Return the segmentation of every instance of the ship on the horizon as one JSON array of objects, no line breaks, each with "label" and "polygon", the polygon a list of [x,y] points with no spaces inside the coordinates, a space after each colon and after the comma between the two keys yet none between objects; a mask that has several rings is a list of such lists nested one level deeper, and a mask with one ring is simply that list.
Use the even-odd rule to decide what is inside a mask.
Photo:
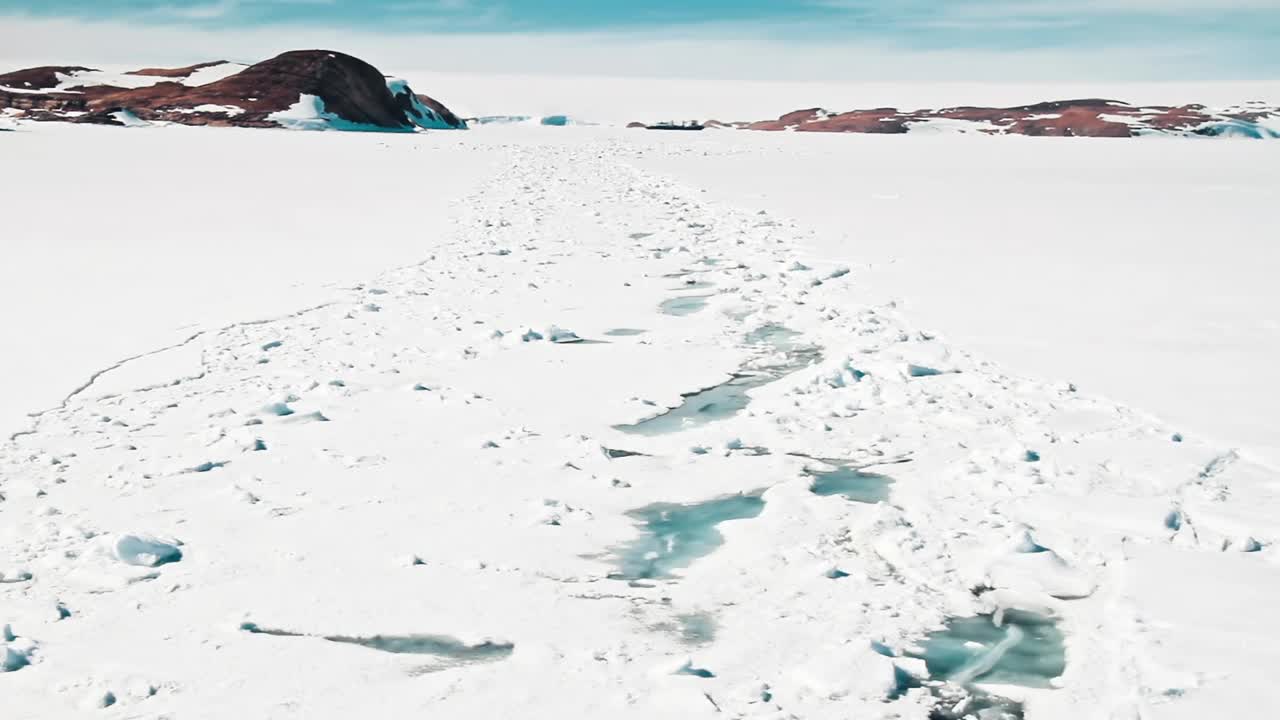
[{"label": "ship on the horizon", "polygon": [[651,130],[685,130],[700,131],[705,129],[705,125],[697,121],[690,120],[682,122],[670,121],[666,121],[645,125],[645,128]]}]

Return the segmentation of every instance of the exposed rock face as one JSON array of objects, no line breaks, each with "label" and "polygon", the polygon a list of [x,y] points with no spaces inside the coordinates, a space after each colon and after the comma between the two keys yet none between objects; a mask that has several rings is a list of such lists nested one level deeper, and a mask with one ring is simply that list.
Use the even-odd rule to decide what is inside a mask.
[{"label": "exposed rock face", "polygon": [[431,110],[443,121],[450,126],[456,128],[462,128],[466,126],[466,123],[440,102],[428,96],[419,94],[415,96],[419,102]]},{"label": "exposed rock face", "polygon": [[142,76],[174,78],[185,78],[190,76],[195,72],[202,69],[228,64],[227,61],[220,60],[191,65],[179,68],[145,68],[128,72],[127,74]]},{"label": "exposed rock face", "polygon": [[12,72],[0,75],[0,87],[11,88],[23,90],[40,90],[54,88],[62,82],[62,76],[69,76],[79,72],[94,72],[92,68],[77,66],[42,66]]},{"label": "exposed rock face", "polygon": [[289,51],[206,84],[192,85],[185,81],[199,70],[225,64],[221,61],[178,68],[148,68],[127,74],[156,80],[153,84],[127,88],[106,84],[74,85],[74,73],[88,68],[36,68],[0,76],[0,109],[9,109],[31,119],[124,125],[123,116],[147,122],[250,127],[294,127],[409,131],[419,128],[465,128],[465,124],[438,101],[415,94],[404,81],[385,78],[376,68],[350,55],[322,50]]},{"label": "exposed rock face", "polygon": [[1280,108],[1257,103],[1213,111],[1201,105],[1141,107],[1103,98],[1048,102],[1007,108],[965,107],[904,111],[893,108],[876,108],[837,113],[815,108],[794,111],[774,120],[741,123],[707,123],[708,127],[716,126],[768,131],[825,132],[892,134],[937,130],[1036,136],[1109,137],[1129,137],[1154,134],[1215,136],[1280,137]]}]

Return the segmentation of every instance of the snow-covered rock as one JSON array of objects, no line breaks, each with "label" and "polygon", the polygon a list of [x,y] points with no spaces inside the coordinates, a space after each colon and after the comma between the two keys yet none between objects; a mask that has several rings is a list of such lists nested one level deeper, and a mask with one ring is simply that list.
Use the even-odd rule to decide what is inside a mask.
[{"label": "snow-covered rock", "polygon": [[376,68],[350,55],[324,50],[290,51],[251,66],[217,62],[172,69],[152,68],[127,73],[108,73],[78,66],[33,68],[0,75],[0,109],[9,109],[32,119],[137,126],[158,122],[203,125],[224,125],[250,127],[282,127],[309,130],[407,131],[464,128],[465,124],[437,100],[414,93],[405,80],[385,78]]}]

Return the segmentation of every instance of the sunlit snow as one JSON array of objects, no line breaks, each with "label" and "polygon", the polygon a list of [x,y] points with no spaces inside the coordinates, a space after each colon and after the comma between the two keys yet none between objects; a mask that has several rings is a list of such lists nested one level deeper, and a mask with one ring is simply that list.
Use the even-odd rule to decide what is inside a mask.
[{"label": "sunlit snow", "polygon": [[[515,123],[456,133],[308,133],[160,126],[125,128],[20,123],[3,135],[6,262],[0,264],[0,310],[9,343],[0,355],[0,715],[27,718],[103,717],[780,718],[1143,718],[1173,720],[1266,715],[1277,656],[1280,518],[1268,360],[1276,349],[1273,243],[1267,234],[1280,182],[1272,144],[1171,139],[1119,143],[945,134],[890,139],[723,132],[666,134],[576,124]],[[297,127],[334,126],[320,99],[306,96],[275,119]]]}]

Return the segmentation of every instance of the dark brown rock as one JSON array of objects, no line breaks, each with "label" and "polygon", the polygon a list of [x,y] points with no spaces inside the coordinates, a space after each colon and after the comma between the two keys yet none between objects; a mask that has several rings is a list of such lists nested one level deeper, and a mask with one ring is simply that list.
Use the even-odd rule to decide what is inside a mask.
[{"label": "dark brown rock", "polygon": [[[452,128],[466,125],[437,100],[414,94],[407,84],[397,81],[395,92],[388,88],[387,79],[375,67],[350,55],[324,50],[289,51],[215,82],[193,87],[166,80],[142,88],[122,88],[103,85],[77,87],[62,91],[49,90],[57,84],[56,74],[85,68],[36,68],[0,76],[0,85],[6,79],[28,83],[32,87],[43,83],[43,93],[0,92],[0,108],[13,108],[24,111],[30,119],[114,123],[114,112],[127,109],[143,120],[198,125],[225,125],[245,127],[278,127],[270,115],[293,107],[303,95],[317,96],[323,103],[325,113],[358,125],[396,131],[412,130],[419,125],[435,125],[435,118]],[[215,66],[218,62],[171,69],[148,68],[132,74],[168,78],[184,78],[200,68]],[[235,113],[195,110],[202,105],[239,108]]]},{"label": "dark brown rock", "polygon": [[1005,108],[965,106],[931,110],[900,111],[894,108],[879,108],[833,113],[817,108],[794,111],[773,120],[736,125],[748,129],[769,131],[830,132],[894,134],[909,132],[913,124],[939,120],[964,121],[975,123],[974,129],[991,134],[1016,134],[1033,136],[1084,137],[1130,137],[1142,133],[1202,134],[1217,121],[1235,120],[1253,122],[1280,114],[1280,109],[1253,102],[1235,111],[1216,113],[1200,105],[1186,105],[1178,107],[1137,107],[1113,100],[1088,98],[1046,102]]},{"label": "dark brown rock", "polygon": [[428,96],[419,94],[416,96],[420,102],[432,110],[447,124],[456,128],[462,128],[466,126],[466,123],[458,117],[442,103]]},{"label": "dark brown rock", "polygon": [[125,73],[130,75],[174,78],[186,78],[199,70],[228,63],[224,60],[215,61],[200,63],[179,68],[145,68]]},{"label": "dark brown rock", "polygon": [[42,66],[15,71],[0,75],[0,86],[31,90],[43,90],[56,87],[60,82],[58,74],[69,75],[76,72],[94,71],[94,69],[80,66]]}]

